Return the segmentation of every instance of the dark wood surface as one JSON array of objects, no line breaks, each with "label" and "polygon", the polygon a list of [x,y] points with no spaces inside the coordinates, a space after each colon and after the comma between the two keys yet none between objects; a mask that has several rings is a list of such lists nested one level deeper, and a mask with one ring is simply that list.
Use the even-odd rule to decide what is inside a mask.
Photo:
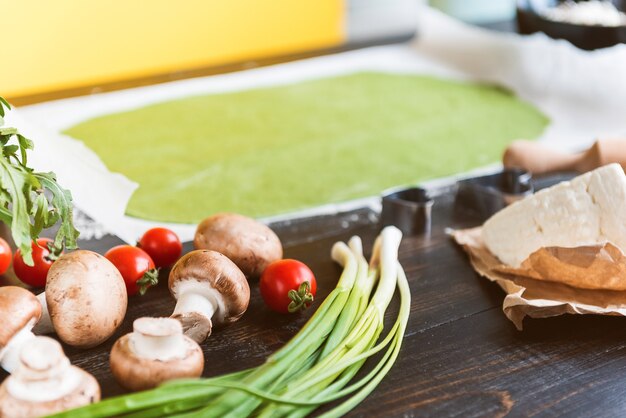
[{"label": "dark wood surface", "polygon": [[[444,228],[472,226],[480,222],[468,212],[453,210],[453,193],[437,196],[433,212],[434,223],[431,236],[405,237],[401,245],[400,258],[408,275],[412,296],[411,314],[400,356],[390,372],[375,391],[348,415],[363,417],[399,417],[566,416],[603,417],[624,416],[626,409],[626,319],[610,317],[570,316],[538,320],[526,320],[524,332],[517,331],[501,312],[503,293],[497,286],[477,276],[470,267],[465,255],[445,234]],[[302,315],[288,316],[271,313],[262,304],[256,282],[251,282],[251,307],[239,322],[218,330],[202,346],[206,358],[205,377],[258,365],[291,338],[312,313],[313,309]],[[318,302],[327,295],[337,281],[341,269],[330,260],[330,248],[337,239],[345,240],[355,233],[362,236],[368,249],[379,229],[376,213],[364,209],[350,214],[322,217],[274,225],[286,247],[285,256],[303,260],[312,268],[319,281]],[[144,297],[131,297],[126,320],[113,338],[99,347],[86,351],[65,347],[72,362],[94,374],[100,383],[105,397],[124,392],[111,377],[108,362],[108,353],[115,339],[130,330],[133,319],[144,315],[157,316],[171,314],[174,304],[164,281]],[[102,252],[120,241],[108,235],[103,240],[82,242],[83,247]],[[394,304],[387,313],[388,321],[395,312]]]}]

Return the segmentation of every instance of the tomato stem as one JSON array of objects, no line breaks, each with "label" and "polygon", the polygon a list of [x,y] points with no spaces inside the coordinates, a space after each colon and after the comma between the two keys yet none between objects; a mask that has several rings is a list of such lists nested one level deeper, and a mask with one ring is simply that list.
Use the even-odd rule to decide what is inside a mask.
[{"label": "tomato stem", "polygon": [[288,306],[288,312],[293,313],[299,311],[306,308],[313,302],[314,298],[310,291],[310,285],[309,281],[304,281],[299,287],[297,291],[291,289],[288,293],[288,297],[292,300]]},{"label": "tomato stem", "polygon": [[[56,261],[60,256],[63,252],[63,244],[59,247],[56,246],[54,241],[49,241],[46,246],[49,252],[50,253],[44,257],[49,261]],[[35,242],[39,247],[39,245],[36,240]]]},{"label": "tomato stem", "polygon": [[158,283],[159,268],[155,268],[153,269],[147,270],[141,278],[137,280],[136,284],[139,288],[139,294],[144,295],[149,287],[156,286]]}]

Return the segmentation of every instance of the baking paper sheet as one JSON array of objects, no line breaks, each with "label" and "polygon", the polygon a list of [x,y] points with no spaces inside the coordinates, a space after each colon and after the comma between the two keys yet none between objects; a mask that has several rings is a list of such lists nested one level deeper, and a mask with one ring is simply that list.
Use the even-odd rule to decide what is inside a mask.
[{"label": "baking paper sheet", "polygon": [[[96,155],[77,141],[59,133],[77,123],[100,115],[127,110],[170,99],[274,85],[369,70],[402,73],[428,74],[446,78],[494,82],[508,87],[541,109],[553,121],[541,139],[562,148],[576,149],[589,144],[598,136],[617,136],[626,134],[626,80],[623,76],[626,65],[626,45],[590,53],[579,50],[565,42],[552,40],[542,35],[523,36],[493,32],[467,26],[428,8],[424,8],[419,13],[418,38],[409,44],[371,48],[235,73],[206,77],[51,102],[20,108],[7,119],[35,140],[37,147],[31,160],[38,170],[55,170],[61,183],[72,191],[77,206],[113,233],[130,243],[155,223],[124,216],[126,205],[136,186],[132,181],[108,171]],[[378,197],[336,205],[330,205],[264,220],[267,221],[340,211],[366,205],[378,207]],[[173,229],[186,241],[192,238],[195,225],[165,224]],[[446,179],[432,183],[438,186],[455,179]]]},{"label": "baking paper sheet", "polygon": [[[462,246],[467,253],[474,269],[482,276],[499,285],[506,293],[503,303],[503,312],[515,325],[518,330],[522,330],[524,317],[542,318],[567,314],[593,314],[626,316],[626,290],[613,290],[609,288],[622,289],[622,280],[616,280],[615,274],[621,274],[625,266],[623,253],[610,244],[590,251],[587,247],[576,250],[569,249],[561,260],[551,260],[561,277],[541,275],[542,271],[525,271],[504,266],[485,246],[481,237],[482,226],[470,229],[453,231],[449,231],[457,243]],[[570,256],[573,251],[579,251],[582,259],[574,265]],[[578,278],[568,274],[573,268],[581,273]],[[581,285],[588,287],[590,282],[595,282],[595,288],[580,288],[572,285]],[[587,271],[590,280],[584,277],[583,270]],[[563,268],[566,264],[570,268]],[[598,265],[593,265],[596,260]]]}]

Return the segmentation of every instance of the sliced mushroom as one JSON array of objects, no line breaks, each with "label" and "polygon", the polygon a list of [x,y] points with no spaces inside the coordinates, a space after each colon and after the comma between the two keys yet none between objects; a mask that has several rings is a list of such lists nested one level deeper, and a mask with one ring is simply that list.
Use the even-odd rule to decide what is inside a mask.
[{"label": "sliced mushroom", "polygon": [[[45,294],[40,296],[40,300],[45,300],[42,322],[35,327],[35,333],[43,334],[55,331],[62,341],[76,347],[89,348],[97,345],[108,339],[122,323],[127,309],[127,294],[123,278],[115,266],[104,257],[92,251],[80,250],[62,255],[51,267],[48,273]],[[45,326],[45,324],[51,325],[53,329]]]},{"label": "sliced mushroom", "polygon": [[170,291],[177,301],[172,317],[179,320],[183,327],[184,333],[198,343],[202,342],[210,335],[213,323],[219,324],[233,322],[239,319],[247,309],[250,297],[250,291],[248,283],[243,273],[232,261],[222,254],[215,251],[205,250],[196,250],[185,255],[175,264],[170,273],[168,282]]},{"label": "sliced mushroom", "polygon": [[199,377],[202,373],[204,365],[204,357],[202,351],[197,343],[183,334],[180,322],[172,318],[152,318],[144,317],[133,321],[133,332],[125,335],[116,341],[112,349],[110,357],[110,364],[112,372],[119,384],[127,389],[135,391],[153,388],[165,381],[178,378],[187,378]]},{"label": "sliced mushroom", "polygon": [[251,218],[237,214],[229,213],[220,213],[207,218],[198,225],[194,239],[194,248],[199,249],[205,249],[220,252],[233,261],[248,278],[258,277],[271,262],[281,259],[283,254],[282,245],[277,235],[267,226]]},{"label": "sliced mushroom", "polygon": [[100,389],[96,380],[93,376],[79,368],[71,365],[58,342],[48,337],[34,337],[20,352],[20,362],[18,368],[0,385],[0,416],[7,418],[20,418],[44,416],[99,401],[100,397]]},{"label": "sliced mushroom", "polygon": [[0,366],[11,374],[19,364],[19,354],[23,345],[33,339],[34,335],[31,331],[34,325],[40,318],[42,314],[42,308],[36,297],[29,290],[14,286],[0,287]]}]

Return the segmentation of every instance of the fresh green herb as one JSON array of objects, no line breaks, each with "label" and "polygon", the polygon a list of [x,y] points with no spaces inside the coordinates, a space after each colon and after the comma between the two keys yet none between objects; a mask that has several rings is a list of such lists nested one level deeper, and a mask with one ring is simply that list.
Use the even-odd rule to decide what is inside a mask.
[{"label": "fresh green herb", "polygon": [[[323,417],[339,417],[354,407],[372,392],[392,367],[398,356],[410,312],[410,292],[407,279],[398,261],[398,249],[402,233],[395,227],[386,227],[375,244],[370,265],[364,258],[360,239],[354,236],[347,245],[340,242],[333,247],[332,258],[345,268],[337,285],[300,332],[261,366],[228,375],[210,378],[177,380],[165,383],[155,389],[112,398],[80,408],[59,413],[54,417],[162,417],[166,416],[187,417],[301,417],[307,415],[323,404],[342,399],[340,403],[324,413]],[[397,288],[400,296],[400,305],[396,321],[388,333],[378,342],[383,330],[383,317]],[[384,350],[383,355],[367,374],[354,382],[353,379],[367,359]]]},{"label": "fresh green herb", "polygon": [[13,239],[27,265],[33,265],[31,245],[39,236],[42,230],[53,226],[60,221],[60,225],[53,244],[52,253],[55,257],[65,248],[71,249],[76,248],[76,240],[79,234],[73,224],[73,211],[71,193],[59,186],[54,173],[46,173],[36,172],[27,165],[27,151],[34,148],[33,142],[20,134],[16,128],[4,127],[5,110],[12,108],[4,98],[0,97],[0,221],[10,226]]}]

